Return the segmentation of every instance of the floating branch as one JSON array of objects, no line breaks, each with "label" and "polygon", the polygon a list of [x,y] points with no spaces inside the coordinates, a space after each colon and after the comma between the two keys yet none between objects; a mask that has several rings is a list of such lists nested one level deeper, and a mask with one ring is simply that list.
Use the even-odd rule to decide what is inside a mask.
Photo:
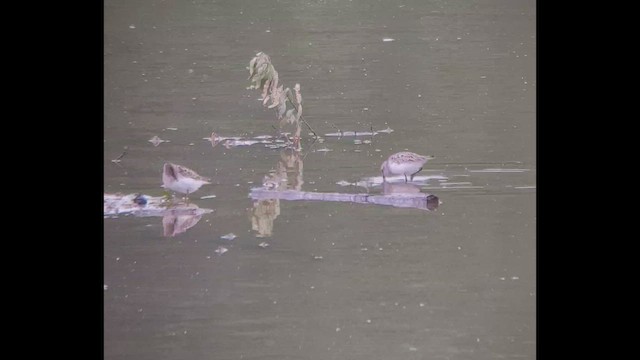
[{"label": "floating branch", "polygon": [[296,200],[319,201],[346,202],[362,204],[367,204],[384,205],[403,208],[414,208],[432,211],[438,207],[440,202],[437,196],[431,194],[421,193],[412,193],[381,195],[338,193],[331,193],[309,192],[290,190],[278,191],[270,190],[263,188],[255,188],[250,191],[249,196],[255,200],[261,200],[276,199],[296,201]]},{"label": "floating branch", "polygon": [[270,135],[262,135],[251,137],[242,137],[236,136],[230,137],[218,135],[216,132],[212,132],[211,136],[203,139],[211,142],[213,148],[219,145],[223,146],[228,149],[241,146],[251,146],[257,144],[263,144],[267,147],[274,148],[281,147],[285,147],[284,140],[282,140]]},{"label": "floating branch", "polygon": [[381,133],[390,133],[394,131],[394,130],[388,127],[386,129],[375,131],[373,131],[372,127],[370,131],[343,131],[333,125],[338,131],[338,132],[324,134],[324,136],[329,137],[348,137],[369,136],[373,136],[377,135]]}]

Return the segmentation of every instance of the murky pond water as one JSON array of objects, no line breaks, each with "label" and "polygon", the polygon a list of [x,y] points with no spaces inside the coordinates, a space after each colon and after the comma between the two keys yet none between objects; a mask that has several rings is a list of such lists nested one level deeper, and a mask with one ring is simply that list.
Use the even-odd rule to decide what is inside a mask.
[{"label": "murky pond water", "polygon": [[[194,214],[104,217],[104,350],[106,359],[535,359],[536,252],[535,61],[535,1],[363,1],[214,1],[106,0],[105,5],[104,92],[104,150],[105,192],[163,197],[162,168],[165,161],[183,165],[213,180],[189,196],[191,206],[209,210]],[[304,127],[301,152],[258,144],[235,147],[203,140],[215,132],[221,136],[249,138],[275,134],[276,116],[259,102],[260,90],[248,90],[248,62],[258,51],[266,51],[286,88],[300,82],[305,119],[324,140],[314,142]],[[390,154],[404,150],[435,156],[411,183],[380,184],[380,165]],[[376,202],[398,192],[433,194],[439,199],[434,207],[403,207]],[[392,129],[372,136],[323,136],[327,133]],[[271,179],[282,180],[267,199],[261,186]],[[320,194],[321,199],[294,199],[296,193]],[[152,144],[154,135],[167,142]]]}]

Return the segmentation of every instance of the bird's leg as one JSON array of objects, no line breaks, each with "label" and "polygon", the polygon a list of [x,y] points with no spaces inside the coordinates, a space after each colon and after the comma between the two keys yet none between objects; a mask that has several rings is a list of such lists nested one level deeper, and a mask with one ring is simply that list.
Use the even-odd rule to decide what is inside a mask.
[{"label": "bird's leg", "polygon": [[411,181],[413,181],[413,179],[416,174],[422,170],[422,166],[420,169],[411,175]]},{"label": "bird's leg", "polygon": [[404,175],[405,179],[405,183],[408,182],[406,172]]},{"label": "bird's leg", "polygon": [[301,133],[301,129],[300,124],[298,120],[296,120],[296,132],[294,138],[294,145],[296,149],[299,149],[300,147]]},{"label": "bird's leg", "polygon": [[165,194],[165,197],[167,201],[167,207],[172,207],[174,203],[174,198],[173,194],[172,194],[167,191]]},{"label": "bird's leg", "polygon": [[386,182],[386,178],[384,174],[384,171],[381,171],[383,179],[383,182]]},{"label": "bird's leg", "polygon": [[281,135],[280,129],[273,125],[271,125],[274,131],[274,139],[278,139],[282,136]]}]

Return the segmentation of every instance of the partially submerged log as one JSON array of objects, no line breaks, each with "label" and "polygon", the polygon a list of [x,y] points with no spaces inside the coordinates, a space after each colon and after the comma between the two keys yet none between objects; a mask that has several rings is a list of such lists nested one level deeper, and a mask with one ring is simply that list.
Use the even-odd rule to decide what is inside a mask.
[{"label": "partially submerged log", "polygon": [[195,204],[182,201],[178,201],[164,197],[156,197],[140,194],[104,194],[104,207],[103,212],[105,217],[117,218],[122,215],[130,215],[138,217],[162,217],[163,231],[164,236],[173,236],[186,231],[197,224],[203,215],[214,211],[212,209],[200,208]]},{"label": "partially submerged log", "polygon": [[104,193],[103,216],[133,215],[142,217],[155,216],[163,216],[168,213],[181,215],[183,214],[200,215],[212,212],[212,209],[199,208],[196,204],[186,202],[165,197],[157,197],[141,194],[108,194]]},{"label": "partially submerged log", "polygon": [[260,188],[255,188],[250,191],[249,196],[255,200],[277,199],[295,201],[299,200],[314,201],[348,202],[362,204],[368,204],[383,205],[404,208],[415,208],[424,210],[433,211],[439,206],[440,202],[437,196],[431,194],[421,193],[397,193],[381,195],[338,193],[330,193],[308,192],[292,190],[277,191]]}]

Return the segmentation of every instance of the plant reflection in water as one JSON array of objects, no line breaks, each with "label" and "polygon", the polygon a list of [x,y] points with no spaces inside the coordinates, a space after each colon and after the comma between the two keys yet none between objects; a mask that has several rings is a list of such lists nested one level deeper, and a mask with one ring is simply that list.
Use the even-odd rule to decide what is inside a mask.
[{"label": "plant reflection in water", "polygon": [[[303,179],[303,158],[298,150],[292,148],[282,149],[275,169],[265,176],[263,180],[263,188],[277,191],[290,190],[300,191],[304,182]],[[271,237],[273,230],[273,225],[274,221],[280,214],[280,199],[270,199],[254,200],[253,207],[250,214],[252,229],[257,232],[256,237]]]}]

